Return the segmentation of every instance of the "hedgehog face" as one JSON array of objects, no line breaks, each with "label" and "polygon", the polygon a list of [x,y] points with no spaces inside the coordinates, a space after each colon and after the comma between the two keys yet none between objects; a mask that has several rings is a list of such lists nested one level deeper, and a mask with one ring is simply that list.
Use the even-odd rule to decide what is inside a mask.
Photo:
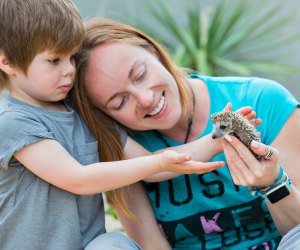
[{"label": "hedgehog face", "polygon": [[232,129],[232,122],[233,116],[231,112],[221,112],[213,115],[212,115],[211,119],[213,124],[212,137],[213,139],[218,138],[220,138],[227,134],[228,135],[234,132]]}]

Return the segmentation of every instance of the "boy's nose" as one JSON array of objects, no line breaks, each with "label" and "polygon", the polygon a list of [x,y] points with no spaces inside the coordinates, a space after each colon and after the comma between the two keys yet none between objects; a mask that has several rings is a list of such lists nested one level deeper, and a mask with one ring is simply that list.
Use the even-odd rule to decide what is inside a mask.
[{"label": "boy's nose", "polygon": [[64,76],[65,74],[66,76],[72,74],[74,74],[76,69],[75,63],[71,62],[67,62],[65,66],[64,72]]}]

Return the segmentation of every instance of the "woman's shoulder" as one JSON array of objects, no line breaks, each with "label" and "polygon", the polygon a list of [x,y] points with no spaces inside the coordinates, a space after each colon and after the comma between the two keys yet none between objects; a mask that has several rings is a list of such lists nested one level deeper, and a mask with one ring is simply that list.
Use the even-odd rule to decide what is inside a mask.
[{"label": "woman's shoulder", "polygon": [[210,76],[198,74],[190,74],[189,77],[193,79],[200,79],[204,81],[204,82],[208,84],[221,85],[226,84],[224,85],[231,86],[227,84],[239,85],[248,84],[253,78],[248,77],[232,76]]},{"label": "woman's shoulder", "polygon": [[259,99],[268,101],[274,98],[295,100],[291,93],[281,84],[273,80],[264,78],[256,77],[249,77],[227,76],[208,76],[196,74],[191,74],[190,77],[200,79],[206,84],[209,89],[211,94],[232,95],[236,97],[244,98],[250,100],[259,98]]}]

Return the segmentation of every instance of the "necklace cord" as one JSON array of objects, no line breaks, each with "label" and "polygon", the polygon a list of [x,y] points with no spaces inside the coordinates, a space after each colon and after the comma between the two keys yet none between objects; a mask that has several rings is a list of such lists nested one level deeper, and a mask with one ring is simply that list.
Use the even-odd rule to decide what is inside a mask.
[{"label": "necklace cord", "polygon": [[192,113],[189,118],[188,121],[188,126],[186,136],[184,142],[185,143],[187,143],[190,133],[193,122],[193,118],[195,111],[195,96],[193,90],[192,92],[193,102],[193,106]]}]

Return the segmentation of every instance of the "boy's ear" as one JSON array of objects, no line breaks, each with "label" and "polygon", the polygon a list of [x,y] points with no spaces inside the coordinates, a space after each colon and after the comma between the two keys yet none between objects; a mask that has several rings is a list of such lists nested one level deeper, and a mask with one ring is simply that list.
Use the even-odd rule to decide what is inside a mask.
[{"label": "boy's ear", "polygon": [[3,51],[0,50],[0,69],[8,75],[11,75],[15,73],[15,68],[11,65],[9,61],[4,54]]}]

